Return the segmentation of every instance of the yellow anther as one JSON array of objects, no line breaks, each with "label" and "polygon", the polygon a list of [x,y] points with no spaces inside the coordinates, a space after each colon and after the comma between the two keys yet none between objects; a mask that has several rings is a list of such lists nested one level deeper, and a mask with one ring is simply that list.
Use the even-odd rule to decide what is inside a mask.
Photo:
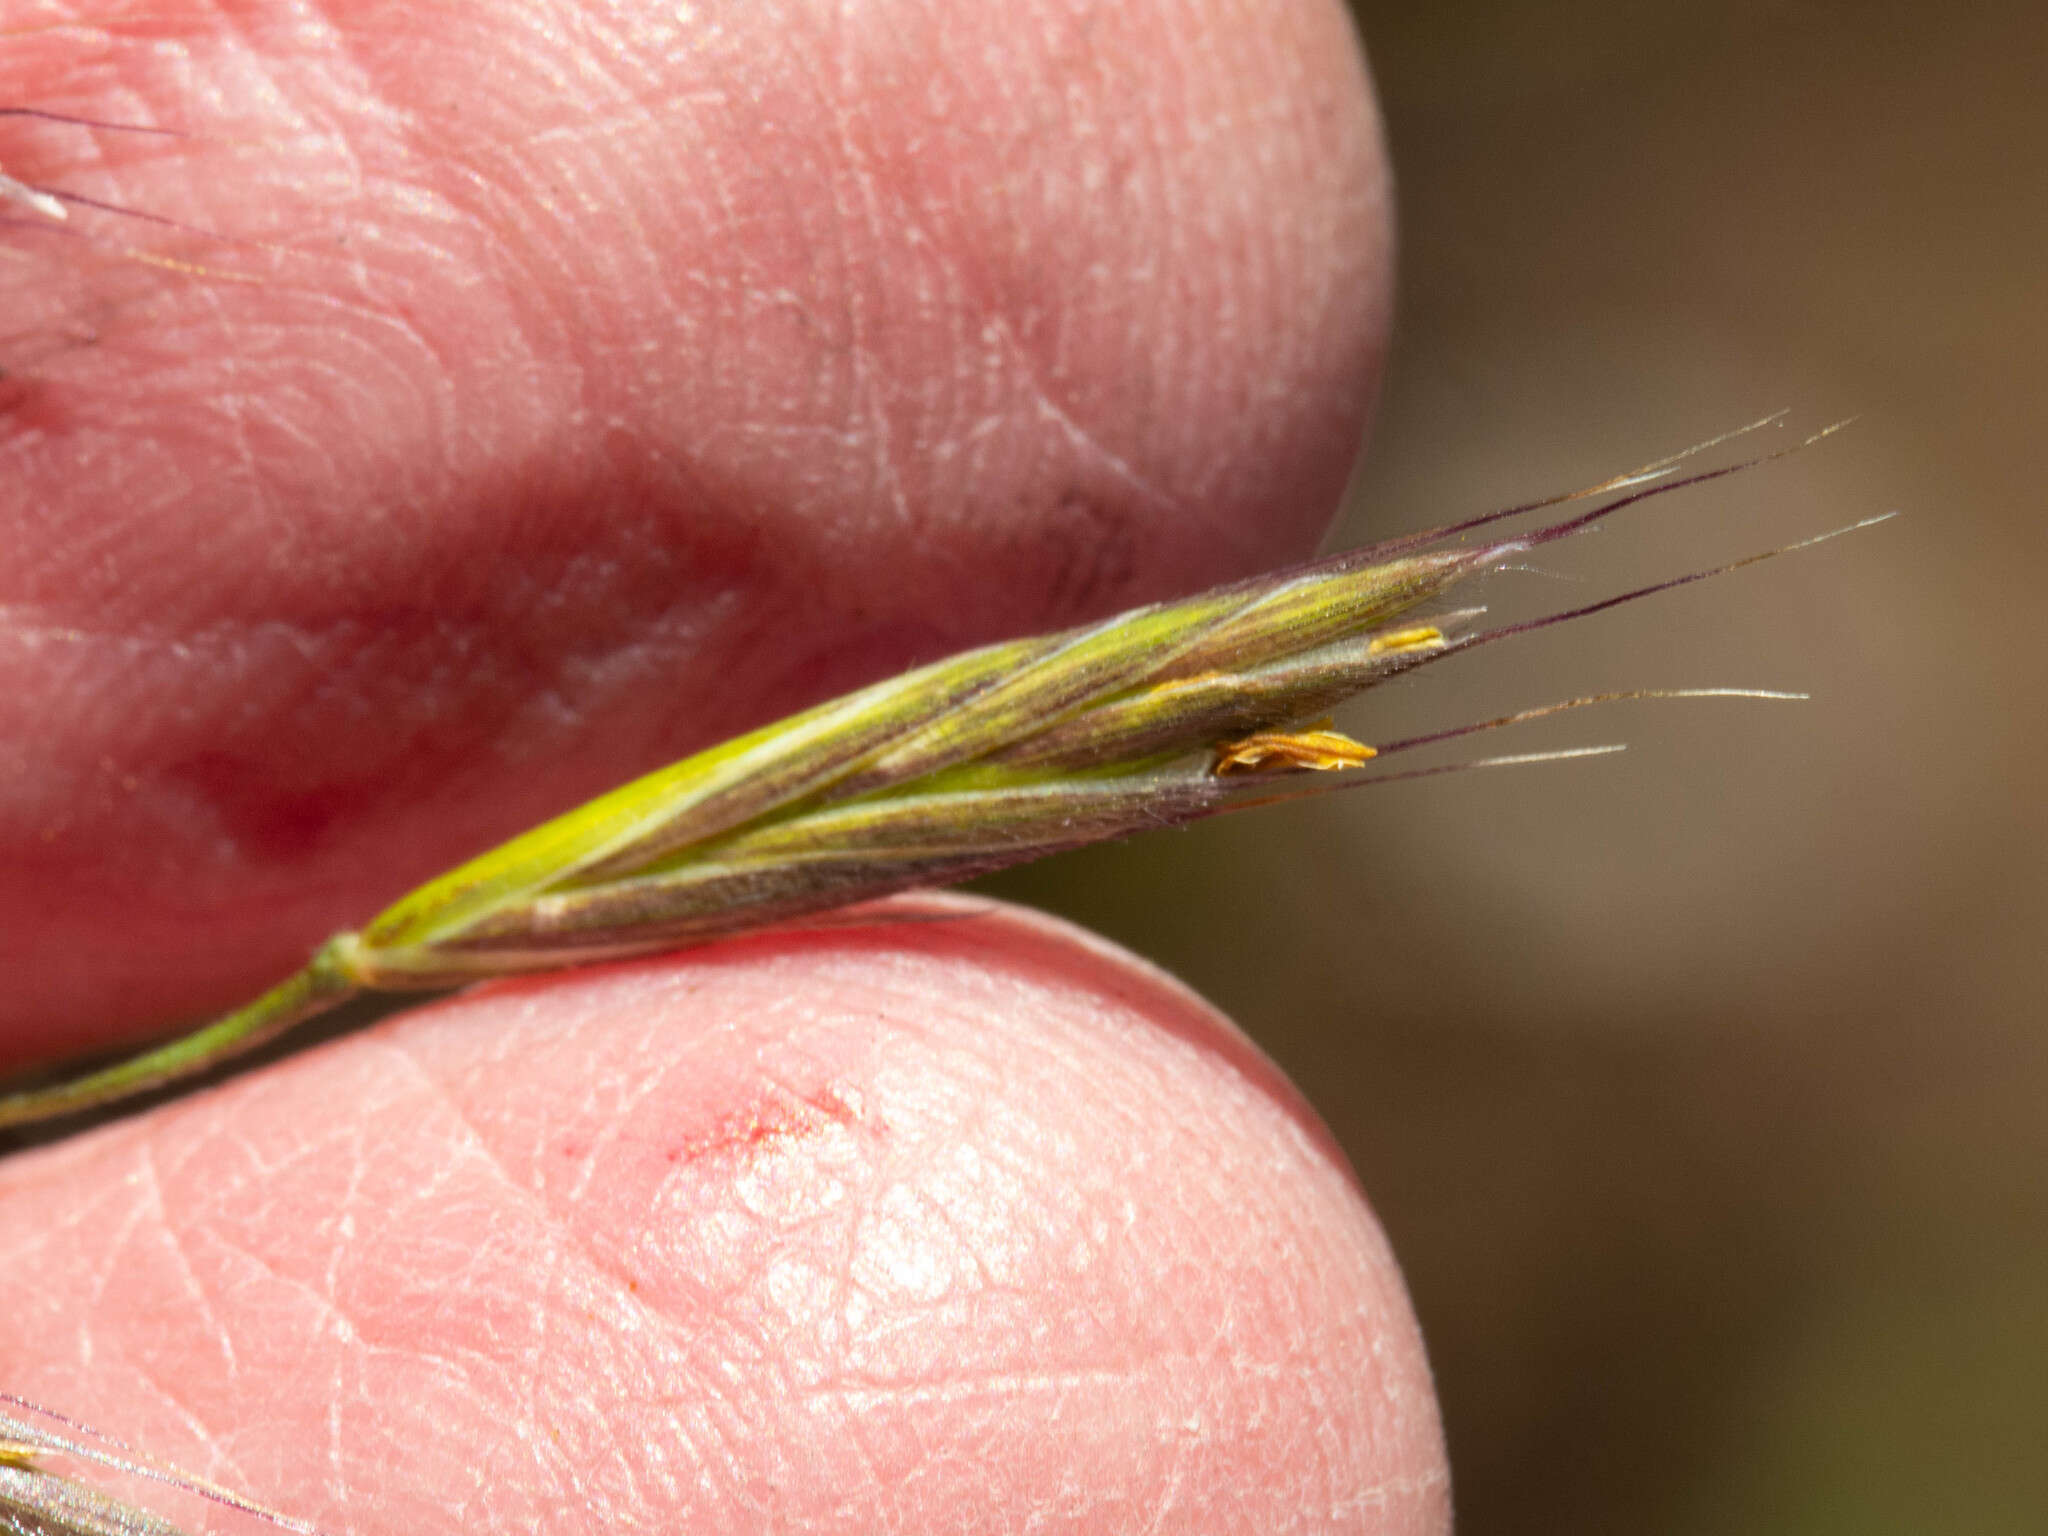
[{"label": "yellow anther", "polygon": [[1219,776],[1255,772],[1330,771],[1361,766],[1376,755],[1376,750],[1337,731],[1324,720],[1303,731],[1262,731],[1222,745],[1213,771]]},{"label": "yellow anther", "polygon": [[1435,626],[1423,625],[1392,632],[1373,638],[1367,652],[1372,655],[1398,654],[1440,648],[1445,642],[1442,631]]}]

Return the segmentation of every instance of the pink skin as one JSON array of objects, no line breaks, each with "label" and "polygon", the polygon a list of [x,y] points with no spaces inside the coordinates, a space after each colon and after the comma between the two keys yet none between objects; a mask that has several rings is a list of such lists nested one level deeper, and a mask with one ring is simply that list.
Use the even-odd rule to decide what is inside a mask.
[{"label": "pink skin", "polygon": [[[1373,391],[1388,306],[1386,179],[1364,71],[1338,5],[799,3],[290,8],[157,1],[7,41],[0,102],[191,125],[186,140],[130,139],[13,121],[0,164],[19,178],[174,215],[232,241],[80,213],[90,241],[5,224],[0,367],[0,1052],[17,1061],[153,1029],[236,1000],[433,870],[631,773],[856,681],[975,641],[1074,621],[1304,553],[1334,502]],[[1391,1258],[1340,1158],[1284,1083],[1214,1014],[1155,974],[1053,923],[988,914],[823,931],[475,992],[176,1106],[0,1165],[0,1381],[341,1530],[1438,1530],[1447,1484],[1425,1361]],[[123,255],[123,245],[262,280],[178,277]]]}]

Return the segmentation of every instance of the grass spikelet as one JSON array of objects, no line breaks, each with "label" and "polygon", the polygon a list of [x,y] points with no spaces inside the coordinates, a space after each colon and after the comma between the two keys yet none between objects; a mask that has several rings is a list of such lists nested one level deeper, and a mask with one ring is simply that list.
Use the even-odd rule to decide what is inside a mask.
[{"label": "grass spikelet", "polygon": [[[20,223],[43,234],[72,239],[91,240],[70,220],[73,208],[114,215],[216,243],[258,247],[263,243],[230,238],[169,216],[59,188],[30,183],[0,171],[0,224]],[[86,130],[177,139],[186,137],[176,128],[108,121],[23,106],[0,106],[0,117],[23,118]],[[215,267],[133,246],[113,247],[123,259],[185,276],[240,283],[257,283],[254,275]],[[30,220],[6,220],[4,210],[11,204],[35,216]]]},{"label": "grass spikelet", "polygon": [[[1566,710],[1627,698],[1798,697],[1747,689],[1642,690],[1584,697],[1372,747],[1340,733],[1324,718],[1334,706],[1387,680],[1476,647],[1654,594],[1819,541],[1676,577],[1541,619],[1484,630],[1482,609],[1441,602],[1464,583],[1656,495],[1733,473],[1829,435],[1732,465],[1676,474],[1696,454],[1777,422],[1775,416],[1595,487],[1128,612],[1095,625],[973,649],[829,701],[645,776],[504,844],[411,892],[361,929],[332,938],[300,972],[243,1009],[157,1050],[73,1081],[0,1099],[0,1126],[107,1103],[207,1068],[364,989],[427,989],[668,949],[802,918],[910,888],[947,884],[1088,843],[1307,794],[1476,767],[1556,760],[1615,748],[1532,754],[1388,772],[1387,757]],[[1479,537],[1508,518],[1605,495],[1593,508],[1513,537]]]},{"label": "grass spikelet", "polygon": [[[69,218],[68,204],[74,203],[98,209],[152,219],[156,217],[48,187],[32,185],[0,171],[0,202],[16,202],[50,222],[62,223]],[[176,131],[153,126],[110,122],[21,106],[0,107],[0,117],[24,118],[92,130],[174,137]]]},{"label": "grass spikelet", "polygon": [[160,1462],[74,1420],[10,1394],[0,1393],[0,1529],[30,1536],[184,1536],[185,1528],[56,1467],[91,1468],[189,1495],[220,1512],[246,1517],[241,1529],[253,1521],[268,1529],[318,1536],[314,1526],[269,1509],[237,1493]]}]

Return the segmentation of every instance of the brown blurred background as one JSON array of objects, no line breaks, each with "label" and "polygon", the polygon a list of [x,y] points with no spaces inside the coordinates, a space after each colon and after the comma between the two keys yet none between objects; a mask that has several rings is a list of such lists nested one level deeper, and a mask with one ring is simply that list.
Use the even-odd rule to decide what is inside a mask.
[{"label": "brown blurred background", "polygon": [[1234,1014],[1307,1089],[1349,1151],[1403,1258],[1439,1372],[1464,1532],[2036,1532],[2048,1529],[2048,1044],[2040,954],[2048,935],[2042,768],[2048,639],[2048,426],[2048,22],[2040,5],[1465,3],[1359,3],[1401,179],[1403,298],[1394,362],[1374,445],[1335,543],[1352,543],[1597,479],[1784,405],[1805,428],[1860,412],[1854,430],[1786,463],[1653,505],[1490,586],[1496,613],[1536,613],[1897,508],[1905,517],[1837,544],[1426,672],[1349,717],[1366,739],[1607,686],[1746,684],[1812,689],[1813,703],[1650,703],[1581,714],[1487,742],[1504,750],[1627,739],[1625,757],[1408,784],[1110,848],[1004,878],[998,890],[1064,910],[1170,967]]}]

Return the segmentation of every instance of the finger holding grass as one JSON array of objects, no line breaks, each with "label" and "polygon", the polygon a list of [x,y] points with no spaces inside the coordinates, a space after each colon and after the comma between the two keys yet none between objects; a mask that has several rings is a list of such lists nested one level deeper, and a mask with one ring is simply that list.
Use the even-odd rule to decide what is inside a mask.
[{"label": "finger holding grass", "polygon": [[[536,33],[496,6],[335,17],[330,37],[279,17],[151,10],[228,87],[191,153],[129,165],[120,199],[244,238],[321,248],[254,287],[165,286],[144,322],[42,372],[0,439],[9,456],[2,742],[35,742],[10,781],[1,933],[16,1055],[84,1045],[224,1007],[433,873],[639,772],[912,664],[1005,636],[1056,632],[1301,555],[1334,502],[1371,388],[1385,316],[1384,193],[1368,96],[1339,10],[977,10],[735,8],[692,49],[673,44],[673,8],[559,9]],[[1425,1363],[1386,1245],[1313,1117],[1227,1027],[1176,987],[1054,924],[981,912],[941,922],[831,928],[483,989],[194,1100],[5,1165],[4,1384],[295,1515],[366,1531],[674,1526],[924,1530],[1049,1517],[1072,1528],[1282,1529],[1286,1520],[1440,1529],[1447,1499]],[[1125,745],[1202,700],[1202,658],[1185,696],[1123,690]],[[1077,749],[1048,734],[993,769],[1020,780]],[[13,80],[8,100],[51,100],[48,82]],[[189,178],[212,155],[249,175]],[[255,132],[273,98],[298,118]]]},{"label": "finger holding grass", "polygon": [[[833,693],[986,640],[1059,628],[1299,557],[1329,517],[1362,426],[1386,317],[1384,193],[1354,52],[1335,7],[1314,5],[1216,59],[1218,16],[1174,11],[1170,32],[1197,70],[1166,67],[1146,14],[1096,7],[959,16],[920,4],[878,8],[838,55],[816,7],[744,8],[677,39],[661,6],[559,7],[546,47],[480,1],[404,19],[342,6],[324,43],[265,7],[230,28],[204,7],[153,9],[143,31],[37,32],[0,56],[0,99],[105,121],[179,127],[174,138],[3,119],[8,174],[218,231],[260,285],[150,274],[147,303],[76,299],[93,337],[11,379],[0,478],[0,729],[11,788],[0,808],[0,1054],[47,1055],[221,1011],[411,885],[616,783]],[[115,219],[91,227],[117,248],[157,237]],[[166,62],[185,51],[210,83],[195,96]],[[15,269],[54,276],[24,233]],[[167,255],[221,254],[165,232]]]}]

